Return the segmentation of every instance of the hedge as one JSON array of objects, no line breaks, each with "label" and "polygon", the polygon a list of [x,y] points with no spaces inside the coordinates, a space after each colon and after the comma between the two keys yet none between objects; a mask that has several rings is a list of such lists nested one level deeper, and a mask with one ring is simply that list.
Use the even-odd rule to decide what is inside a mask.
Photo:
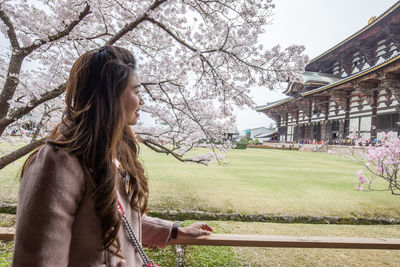
[{"label": "hedge", "polygon": [[259,148],[270,149],[287,150],[293,150],[297,151],[301,148],[295,147],[279,147],[264,145],[247,145],[247,147],[252,148]]}]

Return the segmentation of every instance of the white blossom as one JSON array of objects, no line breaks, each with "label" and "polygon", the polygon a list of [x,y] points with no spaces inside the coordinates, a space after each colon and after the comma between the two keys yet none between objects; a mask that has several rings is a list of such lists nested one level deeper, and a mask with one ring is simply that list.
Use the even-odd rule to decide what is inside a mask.
[{"label": "white blossom", "polygon": [[[244,0],[220,0],[216,1],[174,0],[165,1],[152,10],[148,10],[154,0],[132,1],[63,0],[55,1],[40,0],[30,1],[2,1],[0,7],[11,20],[21,49],[36,45],[32,52],[24,58],[21,71],[12,75],[20,80],[10,102],[9,111],[5,118],[12,118],[13,112],[30,105],[66,81],[71,66],[78,56],[89,50],[102,46],[122,30],[129,29],[115,44],[131,50],[137,58],[144,87],[142,92],[145,103],[143,109],[155,119],[155,125],[144,122],[135,128],[142,138],[166,144],[172,144],[172,149],[182,156],[190,148],[206,145],[215,149],[224,147],[220,143],[224,135],[234,122],[233,106],[255,106],[249,95],[250,87],[258,85],[271,90],[282,82],[299,79],[308,58],[302,54],[304,47],[295,45],[284,48],[276,46],[268,51],[257,39],[265,30],[265,25],[270,23],[274,4],[269,0],[252,1]],[[48,133],[61,117],[64,97],[60,95],[29,111],[34,117],[46,122],[40,133]],[[6,76],[11,55],[18,52],[10,43],[10,49],[0,49],[0,75]],[[78,21],[68,34],[58,39],[54,38],[74,21]],[[213,151],[210,155],[198,157],[200,161],[220,158]],[[24,123],[24,116],[9,125],[7,129]],[[7,38],[7,27],[1,19],[0,31]],[[88,4],[91,11],[79,21],[80,15]],[[4,79],[0,79],[0,84],[4,90]],[[136,21],[135,27],[129,28],[129,24]]]}]

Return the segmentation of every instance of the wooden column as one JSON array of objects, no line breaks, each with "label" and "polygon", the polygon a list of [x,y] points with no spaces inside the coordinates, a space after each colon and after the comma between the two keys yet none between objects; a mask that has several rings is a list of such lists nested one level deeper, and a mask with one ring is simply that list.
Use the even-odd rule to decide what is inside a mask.
[{"label": "wooden column", "polygon": [[345,120],[341,119],[339,121],[339,130],[338,137],[341,138],[345,137]]},{"label": "wooden column", "polygon": [[[299,109],[297,109],[296,112],[296,123],[295,127],[296,131],[296,142],[298,142],[300,138],[300,134],[299,119]],[[295,139],[292,140],[295,141]]]},{"label": "wooden column", "polygon": [[277,126],[278,132],[278,136],[277,136],[279,143],[280,141],[281,126],[281,117],[282,116],[278,115]]},{"label": "wooden column", "polygon": [[327,104],[326,108],[325,117],[326,122],[329,118],[329,114],[330,104],[330,97],[328,97],[327,103],[326,106]]},{"label": "wooden column", "polygon": [[343,138],[346,138],[349,134],[349,127],[350,121],[349,117],[350,111],[350,92],[347,93],[346,102],[345,116],[344,127],[344,134]]},{"label": "wooden column", "polygon": [[396,119],[395,117],[396,121],[397,129],[398,137],[400,137],[400,104],[398,104],[396,108]]},{"label": "wooden column", "polygon": [[286,124],[285,122],[286,129],[285,142],[287,142],[288,136],[288,113],[286,110]]},{"label": "wooden column", "polygon": [[335,101],[336,105],[340,107],[344,112],[345,110],[345,119],[344,123],[340,122],[339,134],[341,135],[340,138],[344,138],[348,135],[349,119],[349,109],[350,105],[349,92],[344,90],[336,90],[329,93],[332,100]]},{"label": "wooden column", "polygon": [[378,93],[379,93],[376,89],[373,93],[373,102],[372,107],[371,124],[371,131],[370,129],[371,138],[373,141],[376,137],[377,139],[377,113]]},{"label": "wooden column", "polygon": [[396,111],[396,121],[397,129],[398,137],[400,137],[400,108],[397,108]]},{"label": "wooden column", "polygon": [[385,88],[394,96],[398,103],[396,107],[396,118],[397,130],[399,137],[400,135],[400,75],[396,74],[386,74],[383,79],[381,85],[381,86]]},{"label": "wooden column", "polygon": [[326,100],[325,98],[326,103],[321,106],[324,107],[320,110],[323,112],[324,117],[324,121],[321,121],[320,124],[320,135],[321,141],[328,139],[325,137],[327,136],[326,131],[327,122],[329,117],[329,102],[330,104],[329,96]]},{"label": "wooden column", "polygon": [[398,103],[396,107],[396,119],[397,131],[399,138],[400,136],[400,87],[396,87],[398,88],[392,88],[392,92],[393,92],[396,99]]},{"label": "wooden column", "polygon": [[[310,139],[310,143],[312,141],[314,134],[314,129],[312,124],[310,124],[307,127],[308,131],[308,135],[306,139]],[[313,98],[311,97],[309,97],[309,117],[308,121],[311,123],[312,119],[313,112],[312,108],[313,102]]]},{"label": "wooden column", "polygon": [[326,104],[325,119],[325,123],[324,123],[320,126],[323,127],[324,131],[324,135],[323,140],[327,140],[330,139],[330,136],[328,136],[327,128],[328,126],[327,122],[329,119],[330,103],[330,98],[329,96]]}]

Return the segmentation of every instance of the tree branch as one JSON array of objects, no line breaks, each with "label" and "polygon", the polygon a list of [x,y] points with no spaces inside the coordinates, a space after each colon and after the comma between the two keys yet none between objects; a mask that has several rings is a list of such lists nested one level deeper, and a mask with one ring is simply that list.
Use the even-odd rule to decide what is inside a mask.
[{"label": "tree branch", "polygon": [[163,24],[161,22],[154,20],[156,19],[150,18],[148,17],[146,20],[156,25],[167,33],[179,43],[186,47],[192,51],[195,52],[199,50],[190,45],[186,42],[180,38],[169,29]]},{"label": "tree branch", "polygon": [[34,99],[29,102],[26,106],[18,109],[13,112],[7,117],[3,117],[0,121],[0,134],[1,136],[7,126],[31,111],[35,108],[41,104],[54,98],[62,94],[65,90],[66,83],[60,85],[56,88],[50,91],[43,94],[42,95],[40,99]]},{"label": "tree branch", "polygon": [[120,30],[111,38],[105,43],[108,45],[112,45],[120,39],[126,34],[131,31],[144,21],[149,19],[148,14],[147,16],[148,11],[152,11],[159,7],[160,5],[169,0],[156,0],[148,9],[144,14],[134,21],[127,24]]},{"label": "tree branch", "polygon": [[7,34],[10,40],[13,50],[20,48],[18,41],[13,24],[8,16],[4,11],[0,9],[0,17],[1,19],[5,24],[8,27]]},{"label": "tree branch", "polygon": [[36,148],[43,144],[45,139],[43,138],[44,139],[37,140],[14,151],[0,158],[0,169],[2,169],[9,164],[15,161],[29,153]]},{"label": "tree branch", "polygon": [[61,31],[60,31],[53,35],[48,36],[48,40],[44,39],[42,39],[35,43],[23,49],[25,51],[26,55],[30,54],[31,52],[50,41],[51,42],[58,40],[68,35],[75,27],[77,25],[90,13],[90,8],[89,4],[86,3],[86,5],[83,11],[79,14],[78,19],[77,19],[73,21],[69,24]]},{"label": "tree branch", "polygon": [[203,160],[186,159],[172,150],[164,146],[153,141],[147,139],[145,140],[141,139],[140,141],[145,145],[151,149],[159,153],[163,153],[168,155],[170,154],[176,158],[178,160],[182,162],[190,162],[197,163],[205,165],[207,165],[205,161]]},{"label": "tree branch", "polygon": [[43,39],[38,42],[33,44],[30,46],[20,49],[13,26],[10,20],[3,10],[0,10],[0,17],[8,27],[8,32],[13,49],[10,61],[6,80],[2,89],[0,97],[0,136],[4,131],[6,126],[13,122],[27,113],[40,104],[57,96],[58,95],[52,96],[52,91],[44,94],[44,98],[31,101],[27,106],[12,113],[10,118],[6,117],[10,107],[9,101],[14,95],[16,89],[19,83],[19,75],[24,58],[37,48],[49,41],[55,41],[69,34],[75,26],[87,16],[90,12],[90,7],[88,3],[80,14],[77,20],[72,21],[65,29],[52,36],[48,36],[48,40]]}]

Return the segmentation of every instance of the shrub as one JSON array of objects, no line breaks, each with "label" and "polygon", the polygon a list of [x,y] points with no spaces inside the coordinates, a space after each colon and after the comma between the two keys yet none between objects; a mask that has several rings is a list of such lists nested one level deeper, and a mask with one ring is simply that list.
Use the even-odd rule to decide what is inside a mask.
[{"label": "shrub", "polygon": [[286,150],[292,150],[297,151],[300,149],[297,147],[280,147],[265,145],[249,145],[246,147],[253,148],[260,148],[269,149]]},{"label": "shrub", "polygon": [[243,137],[242,137],[238,143],[236,143],[235,149],[246,149],[248,144],[249,144],[250,141],[249,140],[247,137],[247,136]]},{"label": "shrub", "polygon": [[248,144],[249,142],[249,140],[247,136],[245,136],[241,138],[239,142],[239,143],[244,144]]},{"label": "shrub", "polygon": [[247,148],[247,144],[240,143],[236,143],[236,145],[235,149],[246,149]]}]

